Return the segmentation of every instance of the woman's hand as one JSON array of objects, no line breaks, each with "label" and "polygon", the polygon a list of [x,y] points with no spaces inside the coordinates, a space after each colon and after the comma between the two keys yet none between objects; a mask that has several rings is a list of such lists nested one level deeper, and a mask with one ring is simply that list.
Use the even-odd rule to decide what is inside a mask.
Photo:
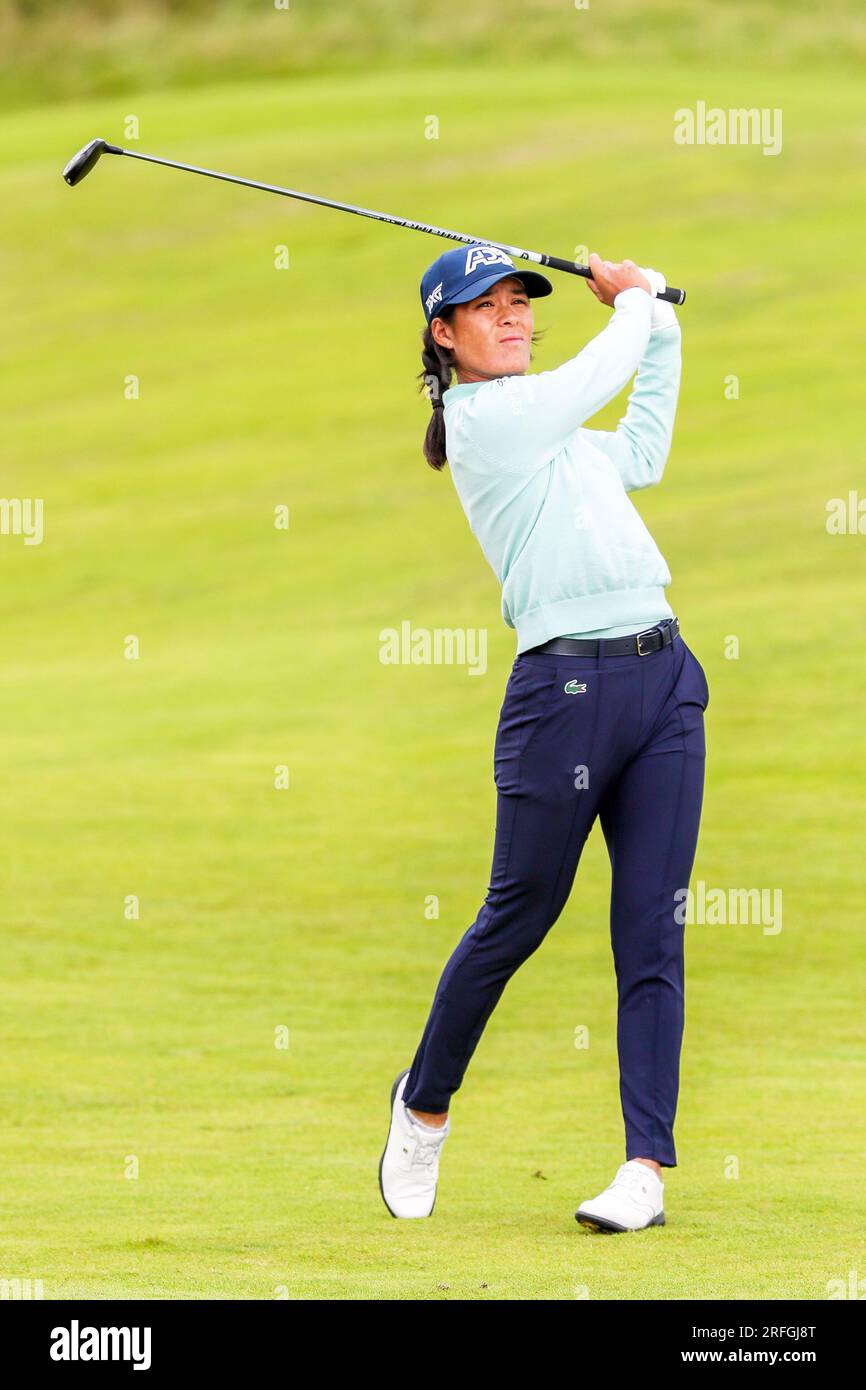
[{"label": "woman's hand", "polygon": [[589,266],[593,278],[586,281],[588,287],[598,300],[611,308],[615,297],[624,289],[637,286],[645,290],[649,295],[653,293],[649,281],[632,260],[626,260],[618,264],[603,260],[594,252],[589,255]]}]

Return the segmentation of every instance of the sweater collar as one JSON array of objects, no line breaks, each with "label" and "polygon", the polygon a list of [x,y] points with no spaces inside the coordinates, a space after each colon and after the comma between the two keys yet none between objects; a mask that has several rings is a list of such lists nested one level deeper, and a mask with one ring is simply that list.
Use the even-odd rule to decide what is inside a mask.
[{"label": "sweater collar", "polygon": [[477,388],[487,383],[483,381],[460,383],[447,389],[442,396],[443,405],[447,405],[452,400],[456,400],[473,394]]}]

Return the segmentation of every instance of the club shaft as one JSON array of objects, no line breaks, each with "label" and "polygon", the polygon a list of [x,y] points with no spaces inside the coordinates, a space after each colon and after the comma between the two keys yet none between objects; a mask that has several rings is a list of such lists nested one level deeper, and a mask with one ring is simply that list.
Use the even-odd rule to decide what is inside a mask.
[{"label": "club shaft", "polygon": [[[141,160],[326,207],[466,244],[482,244],[496,246],[516,258],[587,278],[592,278],[590,268],[575,262],[529,250],[487,238],[473,236],[312,194],[216,171],[123,148],[108,145],[105,152]],[[681,305],[685,299],[685,291],[669,286],[658,298]]]}]

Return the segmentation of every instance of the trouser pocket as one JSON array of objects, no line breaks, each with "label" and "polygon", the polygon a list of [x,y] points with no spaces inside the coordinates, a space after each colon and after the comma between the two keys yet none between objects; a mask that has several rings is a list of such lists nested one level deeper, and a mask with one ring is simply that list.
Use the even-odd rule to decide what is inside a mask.
[{"label": "trouser pocket", "polygon": [[549,662],[525,661],[518,657],[515,661],[506,687],[505,696],[500,712],[494,750],[494,775],[498,785],[499,776],[504,767],[525,754],[531,741],[540,728],[557,688],[557,664],[555,660]]},{"label": "trouser pocket", "polygon": [[702,698],[700,702],[705,711],[708,706],[709,700],[709,689],[707,677],[703,667],[697,658],[688,646],[687,651],[702,690]]}]

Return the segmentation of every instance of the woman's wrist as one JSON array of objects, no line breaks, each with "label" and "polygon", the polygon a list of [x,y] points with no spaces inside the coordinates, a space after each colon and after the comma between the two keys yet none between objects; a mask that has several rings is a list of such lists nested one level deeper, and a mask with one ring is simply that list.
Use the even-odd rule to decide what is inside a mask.
[{"label": "woman's wrist", "polygon": [[651,326],[651,331],[676,325],[678,321],[673,305],[656,297],[666,289],[666,281],[663,274],[651,268],[641,268],[642,272],[646,277],[652,287],[653,296]]}]

